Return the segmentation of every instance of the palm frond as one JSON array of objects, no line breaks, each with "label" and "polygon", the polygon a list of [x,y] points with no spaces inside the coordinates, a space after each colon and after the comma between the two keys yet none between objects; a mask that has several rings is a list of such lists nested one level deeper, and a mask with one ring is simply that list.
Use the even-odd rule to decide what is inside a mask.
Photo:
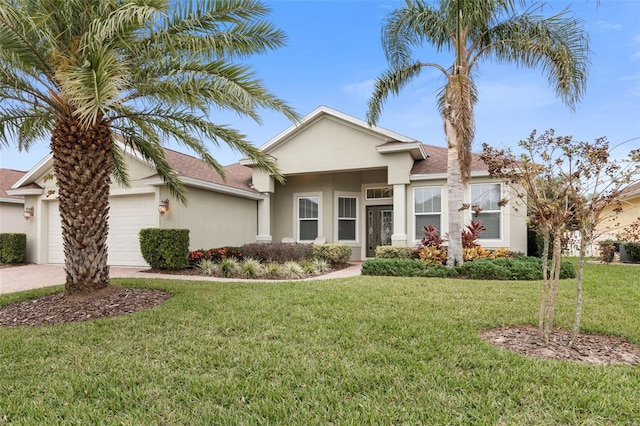
[{"label": "palm frond", "polygon": [[410,65],[399,68],[393,68],[388,70],[381,76],[376,79],[375,83],[374,92],[368,103],[368,110],[366,116],[367,122],[371,125],[375,125],[380,117],[382,108],[387,99],[390,94],[397,95],[403,87],[415,78],[419,76],[421,70],[424,64],[417,62]]}]

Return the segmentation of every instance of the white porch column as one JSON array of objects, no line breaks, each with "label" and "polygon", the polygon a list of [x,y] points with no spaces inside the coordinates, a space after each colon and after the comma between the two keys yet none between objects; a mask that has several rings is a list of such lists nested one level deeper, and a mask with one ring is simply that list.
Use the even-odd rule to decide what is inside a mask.
[{"label": "white porch column", "polygon": [[392,246],[407,246],[406,211],[406,185],[402,184],[393,184],[393,225]]},{"label": "white porch column", "polygon": [[258,213],[257,217],[258,221],[257,226],[258,235],[256,237],[256,242],[261,243],[268,243],[272,242],[272,238],[270,230],[270,196],[271,194],[267,192],[262,194],[266,197],[262,200],[258,200]]}]

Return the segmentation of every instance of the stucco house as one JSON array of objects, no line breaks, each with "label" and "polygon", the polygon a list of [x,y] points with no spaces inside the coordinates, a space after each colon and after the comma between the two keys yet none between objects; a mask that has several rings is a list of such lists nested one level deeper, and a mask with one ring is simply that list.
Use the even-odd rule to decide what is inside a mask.
[{"label": "stucco house", "polygon": [[598,232],[601,234],[598,240],[617,240],[617,235],[625,230],[631,224],[640,220],[640,182],[636,182],[623,189],[620,198],[620,207],[623,210],[616,214],[613,210],[614,206],[609,207],[603,211],[602,216],[605,220],[598,226]]},{"label": "stucco house", "polygon": [[24,176],[26,172],[5,168],[0,168],[0,233],[20,233],[24,232],[25,225],[24,212],[24,197],[22,196],[8,194],[7,191],[18,181]]},{"label": "stucco house", "polygon": [[[109,261],[111,265],[145,266],[138,247],[138,230],[145,227],[186,228],[190,230],[191,249],[236,245],[252,242],[277,242],[290,238],[298,242],[313,242],[317,237],[329,243],[348,244],[352,249],[352,258],[362,260],[373,256],[378,245],[413,246],[423,237],[423,225],[436,225],[444,235],[448,230],[446,176],[446,149],[425,144],[326,107],[321,106],[259,148],[275,160],[286,179],[284,185],[256,167],[247,159],[226,167],[226,182],[197,158],[166,149],[167,158],[188,188],[188,205],[182,205],[171,197],[166,187],[150,166],[134,152],[126,152],[132,186],[125,188],[113,183],[110,202]],[[10,193],[24,196],[26,205],[34,205],[34,216],[27,222],[25,231],[28,235],[28,260],[39,263],[63,263],[63,256],[54,179],[50,179],[53,159],[49,155],[16,183]],[[488,248],[504,247],[526,253],[526,212],[513,202],[501,207],[497,201],[510,197],[508,188],[500,182],[490,178],[478,155],[473,155],[472,181],[465,199],[469,204],[482,206],[482,211],[474,220],[482,220],[488,230],[481,235],[481,244]],[[471,219],[471,210],[459,212],[467,224]]]}]

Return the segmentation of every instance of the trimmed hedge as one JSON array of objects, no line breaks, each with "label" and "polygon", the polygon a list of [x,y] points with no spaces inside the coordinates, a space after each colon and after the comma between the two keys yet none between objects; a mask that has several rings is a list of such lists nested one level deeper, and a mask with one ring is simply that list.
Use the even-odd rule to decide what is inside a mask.
[{"label": "trimmed hedge", "polygon": [[454,277],[459,274],[456,270],[442,265],[426,267],[424,262],[418,259],[393,259],[381,258],[379,259],[370,259],[363,263],[361,270],[361,275],[386,276],[428,277]]},{"label": "trimmed hedge", "polygon": [[351,255],[351,247],[343,244],[320,244],[312,246],[312,255],[314,260],[323,260],[332,265],[342,265],[347,263]]},{"label": "trimmed hedge", "polygon": [[377,246],[375,252],[375,258],[394,258],[411,259],[416,258],[413,251],[411,247],[401,246]]},{"label": "trimmed hedge", "polygon": [[[362,275],[424,277],[455,277],[459,275],[474,279],[489,280],[542,280],[542,264],[541,259],[534,257],[520,257],[514,258],[481,259],[464,263],[461,267],[449,268],[443,265],[427,266],[423,261],[414,259],[370,259],[362,264]],[[561,261],[560,279],[575,278],[575,266],[569,261]]]},{"label": "trimmed hedge", "polygon": [[[542,280],[543,276],[542,271],[542,262],[540,258],[534,257],[521,257],[513,258],[483,259],[465,263],[457,268],[459,272],[469,278],[476,279],[511,280]],[[575,278],[576,274],[575,266],[568,260],[561,261],[560,275],[560,279],[564,279]]]},{"label": "trimmed hedge", "polygon": [[140,230],[139,235],[141,252],[144,259],[153,269],[162,269],[175,270],[188,268],[189,262],[189,229],[168,229],[146,228]]},{"label": "trimmed hedge", "polygon": [[270,262],[283,263],[289,261],[293,261],[297,262],[309,260],[313,259],[313,248],[311,244],[300,244],[296,243],[292,244],[282,243],[250,243],[242,246],[241,250],[243,258],[252,258],[264,262]]},{"label": "trimmed hedge", "polygon": [[6,264],[11,263],[23,263],[26,261],[27,245],[26,233],[2,233],[0,236],[0,263]]}]

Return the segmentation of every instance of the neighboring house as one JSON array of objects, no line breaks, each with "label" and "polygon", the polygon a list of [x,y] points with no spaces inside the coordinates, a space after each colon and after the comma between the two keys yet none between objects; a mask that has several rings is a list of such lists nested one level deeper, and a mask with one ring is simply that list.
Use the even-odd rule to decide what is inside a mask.
[{"label": "neighboring house", "polygon": [[25,220],[23,215],[24,211],[24,196],[10,195],[7,192],[14,184],[24,176],[26,172],[3,168],[0,168],[0,233],[21,233],[25,232]]},{"label": "neighboring house", "polygon": [[[286,238],[311,243],[319,237],[329,243],[348,244],[352,249],[352,259],[372,258],[378,245],[413,246],[423,237],[423,225],[436,225],[443,234],[447,232],[446,148],[427,145],[378,127],[326,107],[320,107],[262,146],[261,150],[275,160],[286,179],[282,185],[246,159],[226,168],[226,183],[200,160],[171,150],[166,151],[167,158],[188,188],[188,205],[184,206],[172,199],[166,187],[153,169],[134,153],[128,152],[127,159],[131,181],[130,189],[112,184],[109,238],[109,264],[143,266],[138,244],[138,230],[146,227],[189,228],[191,249],[236,245],[252,242],[279,242]],[[487,248],[505,247],[515,251],[526,252],[526,211],[514,201],[503,207],[498,202],[504,198],[515,199],[501,182],[491,179],[483,163],[474,155],[469,193],[464,195],[467,203],[483,207],[476,220],[482,220],[488,229],[481,237],[480,243]],[[27,224],[29,260],[38,263],[63,263],[63,256],[54,180],[46,180],[52,171],[52,160],[50,155],[30,171],[15,185],[11,193],[24,196],[27,204],[36,206],[34,216]],[[170,210],[162,216],[157,208],[167,198]],[[460,213],[467,223],[471,220],[472,212],[466,209]]]},{"label": "neighboring house", "polygon": [[599,233],[603,233],[597,240],[618,240],[617,235],[631,224],[640,220],[640,181],[628,186],[622,191],[620,199],[622,211],[616,214],[613,210],[614,206],[604,210],[602,216],[605,220],[598,226]]}]

